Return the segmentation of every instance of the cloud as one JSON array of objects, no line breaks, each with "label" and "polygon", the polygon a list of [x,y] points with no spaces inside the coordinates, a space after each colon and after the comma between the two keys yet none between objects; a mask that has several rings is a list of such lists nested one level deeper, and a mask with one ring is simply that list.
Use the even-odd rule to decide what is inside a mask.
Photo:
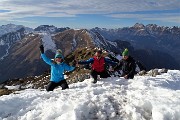
[{"label": "cloud", "polygon": [[172,22],[180,24],[180,18],[179,13],[165,13],[157,14],[159,13],[149,14],[136,14],[133,13],[129,14],[113,14],[107,15],[108,17],[119,18],[129,18],[129,19],[133,18],[143,20],[156,20],[166,22]]},{"label": "cloud", "polygon": [[[14,19],[39,16],[44,17],[75,17],[80,14],[96,14],[107,15],[110,17],[122,18],[123,15],[126,19],[127,17],[126,15],[130,16],[134,18],[137,18],[135,14],[134,15],[126,14],[115,14],[118,13],[124,13],[140,11],[150,11],[155,10],[160,11],[167,10],[180,9],[180,1],[178,0],[174,0],[166,2],[163,1],[165,0],[150,0],[152,1],[144,0],[1,0],[0,3],[0,10],[5,11],[7,12],[0,12],[0,20],[13,19]],[[138,14],[139,17],[144,19],[148,19],[147,15],[142,15]],[[179,19],[173,19],[173,15],[171,21],[175,21]]]},{"label": "cloud", "polygon": [[21,20],[16,19],[16,20],[13,19],[11,20],[12,19],[6,21],[13,22],[26,23],[33,24],[38,22],[31,21]]}]

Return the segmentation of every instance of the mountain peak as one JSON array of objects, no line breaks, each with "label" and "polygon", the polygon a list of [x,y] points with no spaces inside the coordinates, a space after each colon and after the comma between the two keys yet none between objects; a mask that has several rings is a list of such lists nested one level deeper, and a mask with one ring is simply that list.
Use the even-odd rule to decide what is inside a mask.
[{"label": "mountain peak", "polygon": [[137,29],[144,29],[146,27],[144,25],[140,23],[136,23],[133,27]]},{"label": "mountain peak", "polygon": [[54,33],[61,32],[65,30],[70,29],[69,27],[63,28],[58,28],[53,25],[41,25],[34,29],[36,31],[43,32]]},{"label": "mountain peak", "polygon": [[22,29],[20,28],[24,28],[26,32],[31,32],[34,30],[31,28],[29,28],[22,25],[16,25],[11,23],[9,24],[0,26],[0,37],[5,34],[12,32],[17,32],[15,31]]},{"label": "mountain peak", "polygon": [[41,25],[39,26],[33,30],[38,31],[51,32],[49,33],[54,32],[57,30],[57,29],[58,28],[52,25]]}]

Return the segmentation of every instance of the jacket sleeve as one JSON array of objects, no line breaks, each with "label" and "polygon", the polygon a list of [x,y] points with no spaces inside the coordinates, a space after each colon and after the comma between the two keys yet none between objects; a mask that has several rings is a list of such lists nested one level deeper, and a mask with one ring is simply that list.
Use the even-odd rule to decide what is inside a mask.
[{"label": "jacket sleeve", "polygon": [[41,55],[42,59],[48,64],[51,65],[53,65],[51,58],[50,60],[44,53],[42,54]]},{"label": "jacket sleeve", "polygon": [[89,64],[94,62],[94,59],[92,58],[88,59],[90,60],[83,61],[79,61],[78,64]]},{"label": "jacket sleeve", "polygon": [[135,62],[131,62],[130,68],[132,69],[130,71],[127,75],[128,77],[133,75],[135,72],[136,66]]},{"label": "jacket sleeve", "polygon": [[117,63],[107,58],[105,58],[105,62],[112,65],[117,65]]},{"label": "jacket sleeve", "polygon": [[64,64],[64,69],[67,71],[72,71],[76,68],[71,66],[70,66],[65,63]]},{"label": "jacket sleeve", "polygon": [[119,62],[114,68],[115,71],[120,69],[121,68],[123,64],[122,60],[119,61]]}]

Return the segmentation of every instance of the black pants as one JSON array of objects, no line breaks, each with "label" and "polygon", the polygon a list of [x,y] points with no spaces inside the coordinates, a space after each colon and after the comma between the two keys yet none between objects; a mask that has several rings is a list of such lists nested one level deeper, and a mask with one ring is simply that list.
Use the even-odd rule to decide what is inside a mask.
[{"label": "black pants", "polygon": [[[127,79],[133,79],[134,77],[134,73],[133,75],[129,75]],[[123,77],[127,74],[124,73],[120,76]]]},{"label": "black pants", "polygon": [[105,78],[110,77],[110,76],[107,71],[98,72],[94,70],[91,71],[91,76],[95,79],[93,80],[97,80],[97,75],[100,75],[100,78]]},{"label": "black pants", "polygon": [[66,80],[61,80],[61,81],[57,83],[50,81],[46,88],[47,91],[53,91],[57,86],[61,86],[62,88],[62,90],[69,88],[67,83]]}]

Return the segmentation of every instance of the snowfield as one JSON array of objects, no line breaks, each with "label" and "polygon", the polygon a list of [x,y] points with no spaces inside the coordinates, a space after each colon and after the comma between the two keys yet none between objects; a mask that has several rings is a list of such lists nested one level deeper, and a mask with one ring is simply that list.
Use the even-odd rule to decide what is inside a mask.
[{"label": "snowfield", "polygon": [[176,70],[169,70],[168,73],[161,74],[155,77],[147,76],[135,76],[135,79],[126,80],[123,78],[113,77],[105,79],[101,79],[95,84],[91,83],[92,79],[86,79],[85,81],[73,84],[71,84],[69,89],[62,91],[60,87],[51,92],[46,92],[45,90],[31,89],[16,92],[16,94],[5,95],[0,97],[0,120],[180,120],[180,71]]}]

